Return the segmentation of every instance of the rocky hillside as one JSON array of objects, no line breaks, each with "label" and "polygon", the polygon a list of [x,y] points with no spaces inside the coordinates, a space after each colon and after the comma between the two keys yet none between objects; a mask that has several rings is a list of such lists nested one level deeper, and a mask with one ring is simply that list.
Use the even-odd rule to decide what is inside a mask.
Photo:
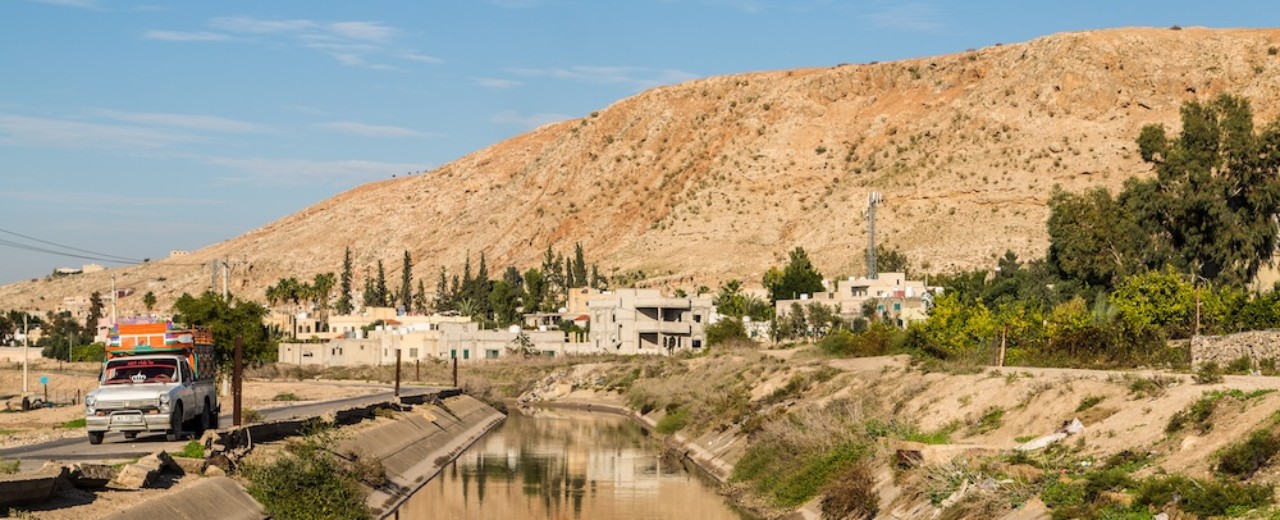
[{"label": "rocky hillside", "polygon": [[[1149,174],[1133,144],[1141,126],[1151,123],[1177,124],[1180,104],[1230,91],[1250,98],[1261,121],[1275,118],[1280,97],[1280,30],[1238,30],[1129,28],[1053,35],[1027,42],[904,61],[722,76],[647,91],[582,118],[549,125],[469,155],[431,172],[364,185],[229,241],[204,248],[181,261],[114,270],[119,286],[155,291],[163,307],[175,295],[208,287],[208,260],[225,257],[244,260],[232,269],[232,291],[257,299],[278,277],[339,270],[343,248],[354,250],[358,272],[382,258],[395,278],[403,250],[410,250],[431,286],[440,265],[457,269],[467,254],[486,253],[493,273],[508,265],[534,266],[549,243],[566,252],[578,241],[606,271],[644,270],[653,285],[692,287],[738,276],[753,284],[792,247],[804,246],[827,276],[860,273],[867,236],[864,209],[869,192],[882,192],[885,202],[877,212],[879,237],[931,272],[988,265],[1007,248],[1029,258],[1044,254],[1046,202],[1055,184],[1072,191],[1098,185],[1116,188],[1129,176]],[[109,273],[0,287],[0,309],[22,306],[52,307],[63,297],[107,287]],[[121,306],[141,307],[126,297]]]}]

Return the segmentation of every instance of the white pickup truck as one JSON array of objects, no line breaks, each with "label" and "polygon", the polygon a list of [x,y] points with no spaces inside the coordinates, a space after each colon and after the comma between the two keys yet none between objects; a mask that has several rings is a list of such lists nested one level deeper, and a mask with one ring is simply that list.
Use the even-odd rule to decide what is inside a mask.
[{"label": "white pickup truck", "polygon": [[98,388],[85,396],[86,426],[91,444],[100,444],[108,431],[121,431],[127,439],[133,439],[140,433],[164,433],[169,441],[178,440],[188,433],[202,435],[205,429],[218,427],[219,404],[213,375],[214,371],[212,337],[205,330],[174,330],[170,324],[146,324],[146,327],[135,325],[120,325],[120,334],[112,335]]}]

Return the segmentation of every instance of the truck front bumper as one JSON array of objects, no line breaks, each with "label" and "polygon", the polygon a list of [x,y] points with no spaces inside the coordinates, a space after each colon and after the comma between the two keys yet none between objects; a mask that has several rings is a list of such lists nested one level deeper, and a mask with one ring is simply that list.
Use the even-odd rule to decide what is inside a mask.
[{"label": "truck front bumper", "polygon": [[86,417],[86,427],[88,432],[106,432],[110,431],[131,432],[166,432],[170,426],[170,414],[166,413],[150,414],[135,410],[119,410],[105,413],[102,415],[91,415]]}]

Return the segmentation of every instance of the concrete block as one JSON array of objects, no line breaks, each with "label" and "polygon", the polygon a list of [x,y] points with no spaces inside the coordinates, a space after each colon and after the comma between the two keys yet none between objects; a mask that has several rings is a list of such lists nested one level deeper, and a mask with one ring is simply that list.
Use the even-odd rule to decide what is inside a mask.
[{"label": "concrete block", "polygon": [[72,465],[69,469],[69,473],[68,478],[72,485],[80,489],[95,489],[104,487],[113,479],[117,476],[119,470],[113,466],[102,464],[81,463]]}]

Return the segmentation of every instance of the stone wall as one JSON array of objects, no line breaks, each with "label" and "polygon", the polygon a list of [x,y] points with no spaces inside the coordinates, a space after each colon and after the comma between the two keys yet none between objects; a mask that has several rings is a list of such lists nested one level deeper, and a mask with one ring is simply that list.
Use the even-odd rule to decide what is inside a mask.
[{"label": "stone wall", "polygon": [[1191,361],[1193,367],[1209,362],[1216,362],[1220,367],[1242,357],[1250,357],[1255,368],[1260,360],[1269,359],[1280,361],[1280,330],[1266,330],[1264,331],[1252,331],[1220,336],[1196,336],[1191,341]]}]

